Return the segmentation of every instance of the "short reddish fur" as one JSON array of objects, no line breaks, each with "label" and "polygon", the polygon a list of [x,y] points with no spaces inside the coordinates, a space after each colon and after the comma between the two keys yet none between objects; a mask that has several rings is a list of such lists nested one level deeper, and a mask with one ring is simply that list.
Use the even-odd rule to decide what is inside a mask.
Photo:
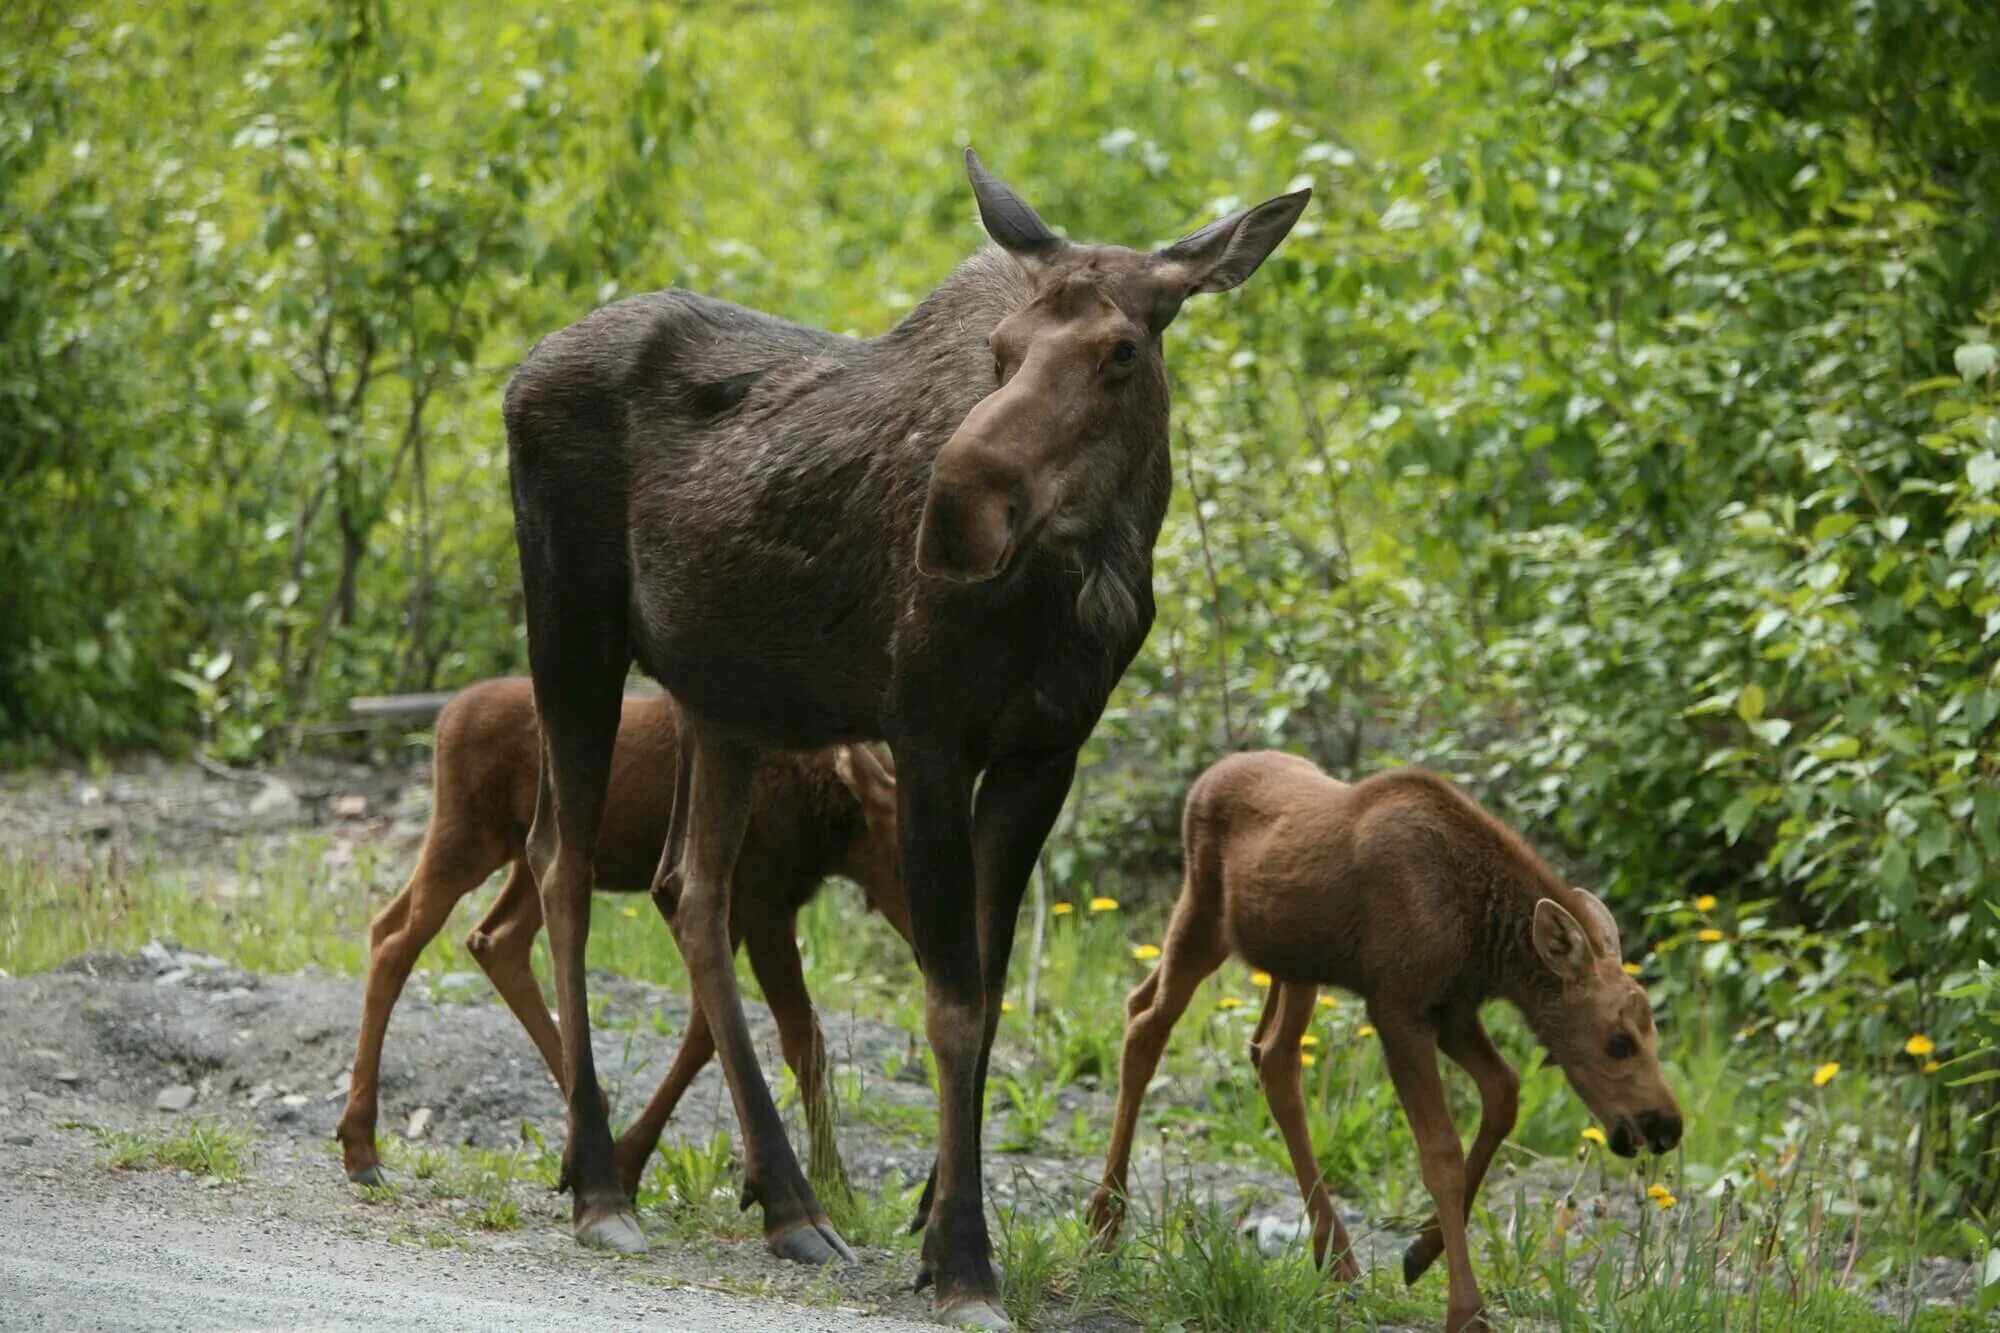
[{"label": "short reddish fur", "polygon": [[[1108,1242],[1118,1230],[1139,1103],[1172,1029],[1199,983],[1233,953],[1276,979],[1252,1041],[1251,1057],[1290,1152],[1313,1226],[1315,1256],[1346,1279],[1359,1275],[1347,1236],[1320,1179],[1303,1112],[1300,1047],[1321,984],[1337,986],[1363,997],[1420,1149],[1424,1178],[1438,1208],[1404,1259],[1412,1282],[1443,1252],[1451,1271],[1449,1330],[1476,1320],[1482,1305],[1466,1251],[1465,1218],[1492,1156],[1514,1123],[1519,1077],[1492,1045],[1478,1016],[1482,1003],[1496,997],[1515,1003],[1623,1152],[1644,1140],[1664,1152],[1681,1133],[1678,1109],[1658,1065],[1649,1001],[1621,966],[1615,922],[1594,896],[1565,884],[1521,839],[1451,784],[1423,770],[1401,769],[1346,785],[1294,755],[1262,752],[1231,756],[1210,768],[1189,791],[1184,817],[1185,879],[1156,970],[1131,996],[1116,1117],[1104,1178],[1088,1210],[1095,1230]],[[1468,1071],[1478,1085],[1483,1113],[1468,1156],[1451,1124],[1435,1059],[1440,1050]]]},{"label": "short reddish fur", "polygon": [[[560,1083],[560,1037],[528,962],[542,920],[540,896],[524,853],[535,810],[541,744],[530,681],[504,678],[473,685],[449,701],[436,722],[433,812],[411,880],[374,920],[360,1036],[348,1100],[338,1129],[349,1177],[364,1182],[380,1179],[375,1137],[381,1045],[390,1014],[420,951],[443,927],[454,905],[502,866],[512,867],[504,888],[466,945],[512,1009]],[[894,781],[872,755],[837,748],[768,755],[760,766],[732,895],[731,940],[748,946],[751,963],[776,1019],[785,1058],[799,1080],[812,1138],[814,1175],[839,1174],[824,1076],[824,1048],[804,985],[794,933],[794,917],[830,873],[852,878],[907,943],[912,934],[897,867]],[[597,851],[598,882],[606,889],[644,891],[652,879],[665,842],[678,754],[677,713],[670,698],[625,699]],[[680,1050],[659,1091],[617,1144],[621,1182],[630,1195],[674,1105],[715,1049],[698,1002]]]}]

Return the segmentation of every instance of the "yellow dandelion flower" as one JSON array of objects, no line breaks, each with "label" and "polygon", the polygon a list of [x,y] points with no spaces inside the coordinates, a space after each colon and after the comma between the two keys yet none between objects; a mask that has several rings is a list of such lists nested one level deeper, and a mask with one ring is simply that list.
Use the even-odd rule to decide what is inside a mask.
[{"label": "yellow dandelion flower", "polygon": [[1812,1075],[1812,1082],[1815,1087],[1824,1087],[1834,1079],[1840,1071],[1841,1065],[1837,1062],[1828,1062],[1817,1068]]},{"label": "yellow dandelion flower", "polygon": [[1001,1002],[1000,1007],[1002,1013],[1012,1012],[1014,1007],[1011,1002],[1003,999]]},{"label": "yellow dandelion flower", "polygon": [[1941,1063],[1935,1059],[1927,1059],[1921,1067],[1923,1073],[1928,1075],[1938,1072],[1942,1067]]},{"label": "yellow dandelion flower", "polygon": [[1363,1039],[1375,1036],[1377,1029],[1372,1025],[1364,1024],[1356,1029],[1356,1036]]},{"label": "yellow dandelion flower", "polygon": [[1625,973],[1632,976],[1637,976],[1641,974],[1642,968],[1640,964],[1628,961],[1622,964]]},{"label": "yellow dandelion flower", "polygon": [[1117,900],[1104,896],[1092,897],[1088,905],[1088,911],[1094,914],[1117,911],[1120,905]]},{"label": "yellow dandelion flower", "polygon": [[1936,1049],[1934,1041],[1926,1035],[1920,1033],[1911,1036],[1904,1044],[1904,1049],[1907,1054],[1917,1057],[1923,1057],[1931,1055]]},{"label": "yellow dandelion flower", "polygon": [[1317,1060],[1316,1056],[1310,1052],[1306,1052],[1301,1054],[1300,1058],[1301,1066],[1305,1068],[1311,1068],[1316,1064]]},{"label": "yellow dandelion flower", "polygon": [[1712,911],[1716,908],[1718,901],[1714,895],[1703,894],[1694,899],[1694,906],[1697,911],[1705,913]]},{"label": "yellow dandelion flower", "polygon": [[1316,1035],[1308,1033],[1301,1036],[1300,1041],[1300,1045],[1307,1048],[1314,1047],[1320,1044],[1319,1039]]},{"label": "yellow dandelion flower", "polygon": [[1656,1183],[1649,1185],[1646,1192],[1649,1198],[1657,1199],[1663,1197],[1670,1196],[1671,1191],[1662,1184]]},{"label": "yellow dandelion flower", "polygon": [[1252,985],[1261,988],[1269,988],[1273,983],[1273,979],[1270,973],[1262,970],[1253,970],[1249,978]]},{"label": "yellow dandelion flower", "polygon": [[1239,1009],[1243,1004],[1243,999],[1230,995],[1224,995],[1217,1000],[1217,1009],[1225,1011]]},{"label": "yellow dandelion flower", "polygon": [[1337,998],[1332,995],[1329,994],[1325,995],[1320,995],[1317,1000],[1318,1007],[1329,1009],[1336,1007],[1337,1002]]},{"label": "yellow dandelion flower", "polygon": [[1700,942],[1707,943],[1719,942],[1725,939],[1725,935],[1722,930],[1710,927],[1700,930],[1697,934],[1697,938]]},{"label": "yellow dandelion flower", "polygon": [[1074,910],[1073,904],[1066,902],[1058,902],[1051,906],[1050,911],[1052,916],[1066,916],[1071,914]]},{"label": "yellow dandelion flower", "polygon": [[1661,1211],[1670,1210],[1678,1204],[1677,1197],[1670,1193],[1663,1192],[1652,1199],[1655,1204]]},{"label": "yellow dandelion flower", "polygon": [[1779,1187],[1776,1178],[1759,1166],[1754,1174],[1759,1185],[1766,1190],[1775,1190]]},{"label": "yellow dandelion flower", "polygon": [[1601,1147],[1607,1146],[1608,1141],[1604,1131],[1593,1125],[1584,1128],[1580,1133],[1583,1140]]},{"label": "yellow dandelion flower", "polygon": [[1132,953],[1133,958],[1139,961],[1151,961],[1160,957],[1162,951],[1158,946],[1151,944],[1141,944],[1133,948]]},{"label": "yellow dandelion flower", "polygon": [[635,919],[640,915],[638,908],[626,906],[621,909],[623,917]]}]

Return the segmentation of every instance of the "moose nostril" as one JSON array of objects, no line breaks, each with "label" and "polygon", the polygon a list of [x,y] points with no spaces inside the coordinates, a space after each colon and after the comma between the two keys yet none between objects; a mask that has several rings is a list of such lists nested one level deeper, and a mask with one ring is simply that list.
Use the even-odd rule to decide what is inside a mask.
[{"label": "moose nostril", "polygon": [[1682,1136],[1683,1122],[1678,1114],[1653,1112],[1647,1115],[1645,1124],[1646,1136],[1654,1152],[1667,1153],[1677,1146]]},{"label": "moose nostril", "polygon": [[1637,1154],[1639,1137],[1630,1120],[1621,1119],[1613,1129],[1610,1145],[1613,1152],[1622,1157],[1631,1157]]}]

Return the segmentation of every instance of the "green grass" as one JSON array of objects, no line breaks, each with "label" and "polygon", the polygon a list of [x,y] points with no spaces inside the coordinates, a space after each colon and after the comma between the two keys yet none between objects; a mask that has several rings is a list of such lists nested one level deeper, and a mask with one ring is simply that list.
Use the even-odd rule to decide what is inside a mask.
[{"label": "green grass", "polygon": [[231,1182],[242,1180],[247,1173],[249,1132],[225,1127],[208,1118],[195,1118],[165,1131],[139,1130],[112,1130],[87,1126],[107,1151],[106,1166],[113,1169],[144,1170],[185,1170],[197,1176]]},{"label": "green grass", "polygon": [[[1923,1076],[1908,1059],[1855,1060],[1822,1087],[1810,1075],[1832,1053],[1739,1034],[1725,1014],[1663,1014],[1663,1048],[1690,1127],[1682,1148],[1666,1161],[1619,1162],[1580,1139],[1589,1117],[1509,1011],[1488,1011],[1496,1040],[1523,1072],[1520,1119],[1472,1222],[1475,1262],[1490,1303],[1552,1329],[1956,1328],[1983,1317],[1922,1309],[1884,1317],[1866,1299],[1873,1290],[1893,1303],[1917,1258],[1938,1253],[1981,1261],[2000,1219],[1945,1218],[1909,1191],[1909,1106]],[[1065,1196],[1035,1199],[998,1217],[996,1248],[1007,1269],[1006,1304],[1019,1319],[1047,1322],[1098,1309],[1153,1327],[1434,1326],[1445,1308],[1442,1264],[1411,1292],[1389,1271],[1346,1289],[1324,1280],[1300,1254],[1268,1261],[1237,1235],[1241,1210],[1198,1189],[1193,1165],[1240,1164],[1289,1182],[1290,1167],[1245,1054],[1264,991],[1234,962],[1203,984],[1173,1037],[1142,1119],[1141,1151],[1165,1151],[1171,1183],[1163,1196],[1134,1198],[1123,1244],[1107,1256],[1088,1245],[1076,1217],[1103,1148],[1106,1113],[1063,1109],[1064,1090],[1114,1091],[1126,993],[1147,973],[1133,948],[1157,941],[1158,909],[1089,911],[1084,889],[1074,911],[1047,921],[1036,1016],[1025,1013],[1026,927],[1000,1032],[1013,1057],[989,1092],[989,1178],[1017,1151],[1070,1156],[1078,1165]],[[14,973],[50,967],[84,949],[127,949],[161,936],[258,970],[363,968],[368,918],[399,888],[404,867],[382,852],[337,861],[320,838],[247,846],[225,877],[144,862],[59,866],[54,860],[0,859],[0,966]],[[1344,996],[1315,1012],[1307,1113],[1321,1167],[1337,1195],[1380,1223],[1407,1226],[1429,1209],[1412,1142],[1359,1004]],[[801,941],[818,1004],[922,1033],[922,993],[906,949],[839,884],[802,914]],[[756,1238],[758,1217],[738,1210],[741,1166],[727,1134],[703,1143],[670,1141],[648,1171],[639,1197],[648,1224],[687,1245]],[[403,1144],[391,1136],[383,1146],[404,1192],[473,1201],[468,1226],[499,1230],[521,1224],[512,1183],[552,1184],[557,1154],[539,1143],[506,1154]],[[601,896],[594,915],[591,964],[673,987],[686,984],[670,937],[644,900]],[[937,1132],[934,1105],[865,1094],[929,1050],[917,1039],[875,1068],[842,1073],[835,1086],[843,1119],[927,1145]],[[246,1140],[194,1121],[169,1136],[104,1136],[118,1164],[175,1166],[235,1179]],[[914,1252],[902,1230],[920,1183],[893,1178],[873,1193],[828,1191],[828,1209],[853,1243]],[[488,885],[424,954],[418,980],[471,969],[458,943],[495,887]],[[1469,1081],[1453,1071],[1447,1079],[1460,1128],[1470,1134],[1478,1109]],[[1660,970],[1695,967],[1689,950],[1653,959]],[[1678,1200],[1664,1213],[1645,1200],[1655,1183]],[[630,1020],[633,1038],[660,1024]]]}]

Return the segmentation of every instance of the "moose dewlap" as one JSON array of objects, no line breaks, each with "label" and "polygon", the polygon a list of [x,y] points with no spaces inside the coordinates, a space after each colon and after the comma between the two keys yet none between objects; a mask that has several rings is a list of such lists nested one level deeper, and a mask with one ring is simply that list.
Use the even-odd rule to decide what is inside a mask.
[{"label": "moose dewlap", "polygon": [[[1118,1230],[1139,1104],[1169,1035],[1199,983],[1233,954],[1275,978],[1252,1042],[1251,1057],[1291,1155],[1312,1224],[1315,1256],[1345,1280],[1358,1276],[1348,1237],[1320,1179],[1303,1112],[1300,1046],[1320,985],[1338,986],[1363,998],[1417,1144],[1422,1173],[1436,1210],[1404,1257],[1404,1275],[1412,1283],[1443,1253],[1450,1273],[1448,1331],[1470,1326],[1482,1307],[1466,1244],[1465,1221],[1487,1167],[1515,1120],[1519,1076],[1493,1046],[1478,1015],[1484,1001],[1498,998],[1514,1004],[1622,1155],[1672,1150],[1683,1131],[1678,1105],[1659,1067],[1650,1001],[1623,968],[1617,925],[1600,899],[1565,883],[1513,832],[1449,782],[1422,770],[1403,768],[1348,785],[1295,755],[1261,752],[1230,756],[1205,772],[1188,794],[1183,821],[1184,879],[1155,970],[1130,996],[1115,1122],[1103,1180],[1090,1203],[1090,1223],[1107,1244]],[[1469,1153],[1451,1122],[1436,1057],[1440,1051],[1466,1070],[1478,1086],[1482,1116]]]}]

